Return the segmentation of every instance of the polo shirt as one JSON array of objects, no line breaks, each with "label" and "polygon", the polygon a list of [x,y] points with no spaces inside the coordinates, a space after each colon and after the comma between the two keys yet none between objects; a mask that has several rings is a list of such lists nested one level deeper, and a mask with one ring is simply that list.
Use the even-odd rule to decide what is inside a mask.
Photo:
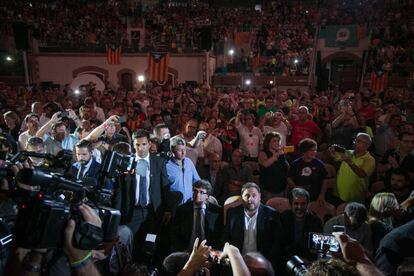
[{"label": "polo shirt", "polygon": [[359,157],[355,157],[353,149],[347,152],[352,155],[352,162],[357,166],[364,170],[368,177],[359,177],[346,162],[342,162],[338,172],[337,177],[336,193],[343,201],[348,202],[357,202],[364,203],[366,195],[369,185],[369,180],[370,176],[374,173],[375,169],[375,160],[369,152]]}]

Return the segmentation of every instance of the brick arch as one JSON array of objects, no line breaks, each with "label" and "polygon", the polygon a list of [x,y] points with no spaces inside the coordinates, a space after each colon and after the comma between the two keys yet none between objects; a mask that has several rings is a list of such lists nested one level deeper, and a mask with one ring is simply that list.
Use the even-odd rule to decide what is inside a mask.
[{"label": "brick arch", "polygon": [[109,74],[108,70],[106,70],[102,68],[94,66],[83,66],[72,71],[73,78],[75,78],[79,75],[83,73],[96,73],[102,76],[103,76],[103,81],[105,84],[108,79]]},{"label": "brick arch", "polygon": [[132,76],[133,83],[133,87],[136,88],[137,82],[137,75],[135,71],[131,69],[127,68],[126,68],[119,70],[117,73],[117,81],[118,87],[121,87],[122,85],[122,75],[125,73],[130,73]]},{"label": "brick arch", "polygon": [[355,61],[359,63],[362,63],[362,58],[352,53],[344,51],[339,51],[327,56],[326,57],[322,59],[322,64],[326,64],[326,63],[335,59],[340,58],[349,59]]}]

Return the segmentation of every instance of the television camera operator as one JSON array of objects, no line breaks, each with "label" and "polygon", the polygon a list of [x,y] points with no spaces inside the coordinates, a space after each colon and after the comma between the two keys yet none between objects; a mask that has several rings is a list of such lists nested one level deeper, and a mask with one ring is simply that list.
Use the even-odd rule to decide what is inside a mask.
[{"label": "television camera operator", "polygon": [[[93,276],[100,275],[92,259],[92,251],[76,248],[73,244],[74,235],[76,227],[76,222],[72,219],[67,222],[61,242],[63,245],[62,249],[69,263],[71,272],[75,275],[88,275]],[[48,260],[48,251],[46,248],[26,249],[16,247],[12,249],[11,256],[5,271],[5,275],[40,275],[43,270],[42,268]],[[101,229],[102,223],[101,219],[92,208],[85,204],[81,204],[78,208],[85,222],[95,226]]]},{"label": "television camera operator", "polygon": [[[45,147],[42,139],[38,137],[31,137],[27,143],[26,151],[19,152],[14,156],[9,154],[7,143],[2,146],[2,168],[0,169],[2,186],[0,218],[11,217],[8,229],[3,231],[3,224],[0,230],[0,239],[4,239],[9,232],[14,248],[10,248],[11,242],[7,243],[5,250],[6,254],[0,254],[0,269],[10,253],[14,254],[17,247],[32,250],[27,259],[36,263],[42,259],[42,266],[29,267],[23,264],[22,269],[29,269],[29,273],[18,272],[5,275],[35,274],[40,270],[61,275],[68,275],[68,257],[70,261],[75,260],[74,268],[79,269],[88,273],[79,275],[98,275],[95,268],[87,263],[91,258],[92,250],[99,249],[108,244],[112,246],[118,235],[118,227],[120,219],[120,212],[110,208],[111,204],[110,200],[111,192],[95,181],[87,181],[92,179],[80,179],[76,182],[66,178],[55,172],[60,169],[66,171],[70,168],[72,153],[55,156],[45,153]],[[73,247],[63,243],[65,224],[72,233],[74,226],[72,220],[76,221]],[[89,208],[103,223],[102,227],[88,221]],[[7,209],[15,211],[11,216],[4,207],[6,203],[11,206]],[[78,208],[86,202],[89,206]],[[23,257],[20,253],[18,261],[22,261]],[[25,254],[27,250],[16,250]],[[86,255],[79,256],[86,249]],[[65,248],[66,258],[61,248]],[[16,265],[12,265],[10,269],[16,269]]]},{"label": "television camera operator", "polygon": [[163,124],[158,124],[154,127],[153,132],[154,140],[156,145],[157,153],[158,154],[162,157],[168,159],[172,157],[172,154],[170,150],[170,140],[171,136],[170,131],[167,125],[162,123]]}]

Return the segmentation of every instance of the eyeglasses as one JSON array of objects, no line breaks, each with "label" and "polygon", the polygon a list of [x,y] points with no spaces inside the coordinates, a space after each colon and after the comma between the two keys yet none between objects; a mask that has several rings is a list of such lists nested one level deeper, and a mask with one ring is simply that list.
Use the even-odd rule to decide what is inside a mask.
[{"label": "eyeglasses", "polygon": [[199,194],[203,195],[207,195],[208,193],[206,191],[198,190],[194,189],[193,192],[195,194],[199,193]]}]

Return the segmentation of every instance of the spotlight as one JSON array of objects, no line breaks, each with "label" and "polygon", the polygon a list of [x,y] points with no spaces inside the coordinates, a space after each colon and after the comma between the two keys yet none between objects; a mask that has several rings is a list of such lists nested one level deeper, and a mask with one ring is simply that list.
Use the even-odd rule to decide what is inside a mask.
[{"label": "spotlight", "polygon": [[138,77],[138,81],[140,82],[144,82],[145,81],[145,77],[143,75],[139,75]]},{"label": "spotlight", "polygon": [[75,89],[74,93],[77,95],[79,95],[80,94],[80,90],[79,89]]},{"label": "spotlight", "polygon": [[294,59],[294,63],[296,64],[300,61],[298,59]]},{"label": "spotlight", "polygon": [[273,84],[274,83],[272,79],[271,81],[270,79],[269,84]]},{"label": "spotlight", "polygon": [[245,82],[246,85],[250,85],[251,84],[251,80],[247,79]]},{"label": "spotlight", "polygon": [[10,62],[14,61],[13,60],[11,56],[7,56],[5,57],[6,61]]},{"label": "spotlight", "polygon": [[235,50],[234,49],[230,49],[228,52],[229,55],[233,56],[235,52]]}]

